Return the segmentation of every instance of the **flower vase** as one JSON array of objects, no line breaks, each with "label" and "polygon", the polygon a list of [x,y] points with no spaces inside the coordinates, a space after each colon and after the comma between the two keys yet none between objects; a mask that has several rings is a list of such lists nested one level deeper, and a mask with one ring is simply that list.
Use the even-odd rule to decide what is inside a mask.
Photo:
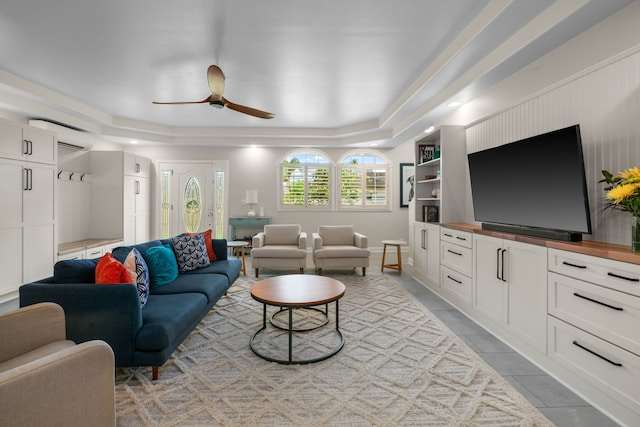
[{"label": "flower vase", "polygon": [[640,253],[640,217],[632,216],[632,253]]}]

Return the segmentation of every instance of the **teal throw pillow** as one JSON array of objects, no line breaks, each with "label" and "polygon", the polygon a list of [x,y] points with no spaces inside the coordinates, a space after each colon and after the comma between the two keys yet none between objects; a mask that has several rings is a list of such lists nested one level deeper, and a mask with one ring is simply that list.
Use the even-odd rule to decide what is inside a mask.
[{"label": "teal throw pillow", "polygon": [[148,249],[142,254],[147,264],[149,271],[151,289],[156,289],[170,283],[176,279],[178,275],[178,266],[174,252],[170,245],[167,245],[152,247]]}]

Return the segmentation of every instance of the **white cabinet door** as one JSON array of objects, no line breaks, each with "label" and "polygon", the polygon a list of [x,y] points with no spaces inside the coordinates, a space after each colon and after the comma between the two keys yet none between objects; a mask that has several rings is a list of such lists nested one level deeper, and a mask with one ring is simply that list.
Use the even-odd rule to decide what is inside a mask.
[{"label": "white cabinet door", "polygon": [[23,140],[23,127],[17,124],[2,120],[0,120],[0,157],[21,160],[26,157],[26,146]]},{"label": "white cabinet door", "polygon": [[57,144],[55,136],[51,133],[37,128],[29,127],[26,128],[24,137],[28,142],[28,155],[27,160],[31,162],[44,163],[53,165],[57,164]]},{"label": "white cabinet door", "polygon": [[547,327],[546,323],[547,315],[547,248],[540,246],[512,241],[504,241],[507,251],[505,255],[505,275],[508,299],[506,325],[510,329],[522,339],[543,353],[546,353],[547,335]]},{"label": "white cabinet door", "polygon": [[142,177],[150,177],[150,169],[151,163],[150,159],[143,157],[135,155],[131,153],[124,152],[124,174],[127,175]]},{"label": "white cabinet door", "polygon": [[419,222],[414,222],[414,236],[413,241],[414,245],[413,252],[413,265],[415,273],[422,277],[426,277],[427,267],[427,247],[426,224]]},{"label": "white cabinet door", "polygon": [[473,293],[473,308],[500,325],[503,321],[503,317],[505,301],[505,292],[504,283],[500,278],[501,266],[499,261],[502,255],[502,240],[480,235],[474,235],[473,240],[474,250],[474,271],[473,280],[474,284]]},{"label": "white cabinet door", "polygon": [[439,286],[440,282],[440,229],[439,225],[433,224],[425,224],[426,232],[426,249],[427,253],[426,268],[426,277],[434,285]]},{"label": "white cabinet door", "polygon": [[476,310],[519,337],[523,341],[541,352],[546,354],[547,328],[546,322],[547,308],[547,248],[540,246],[474,234],[474,244],[475,250],[473,303]]},{"label": "white cabinet door", "polygon": [[30,163],[25,163],[29,172],[28,188],[24,193],[25,221],[24,265],[25,273],[24,281],[29,282],[47,277],[52,274],[56,256],[55,239],[56,222],[55,218],[56,170],[53,165]]}]

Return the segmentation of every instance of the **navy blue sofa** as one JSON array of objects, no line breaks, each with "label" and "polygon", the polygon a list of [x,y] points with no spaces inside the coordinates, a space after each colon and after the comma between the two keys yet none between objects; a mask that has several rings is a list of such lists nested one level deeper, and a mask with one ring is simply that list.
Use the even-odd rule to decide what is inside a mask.
[{"label": "navy blue sofa", "polygon": [[[158,368],[165,363],[175,350],[225,293],[240,275],[241,261],[235,258],[228,258],[227,243],[225,239],[213,239],[212,244],[217,260],[206,267],[180,274],[173,282],[156,289],[151,290],[145,307],[141,308],[137,287],[130,284],[95,285],[95,268],[99,259],[59,261],[53,270],[64,269],[65,283],[55,283],[56,275],[21,286],[19,291],[20,307],[47,301],[56,302],[65,310],[67,338],[77,343],[98,339],[107,342],[114,350],[116,366],[123,367],[151,366],[154,380],[158,378]],[[122,263],[130,250],[135,247],[142,253],[148,248],[171,243],[171,239],[164,239],[114,249],[111,254]],[[73,277],[77,272],[77,282],[68,280],[70,270]]]}]

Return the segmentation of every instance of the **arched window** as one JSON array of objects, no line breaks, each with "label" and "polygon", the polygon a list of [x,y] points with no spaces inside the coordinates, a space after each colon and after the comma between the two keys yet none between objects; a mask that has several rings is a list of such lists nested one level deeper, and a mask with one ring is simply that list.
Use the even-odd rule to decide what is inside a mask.
[{"label": "arched window", "polygon": [[287,155],[280,164],[279,208],[285,210],[312,209],[327,210],[332,208],[331,174],[332,168],[327,158],[321,153],[310,150],[297,150]]},{"label": "arched window", "polygon": [[366,209],[377,210],[391,210],[390,195],[390,163],[375,152],[360,152],[345,154],[338,164],[339,196],[338,209],[343,210]]}]

